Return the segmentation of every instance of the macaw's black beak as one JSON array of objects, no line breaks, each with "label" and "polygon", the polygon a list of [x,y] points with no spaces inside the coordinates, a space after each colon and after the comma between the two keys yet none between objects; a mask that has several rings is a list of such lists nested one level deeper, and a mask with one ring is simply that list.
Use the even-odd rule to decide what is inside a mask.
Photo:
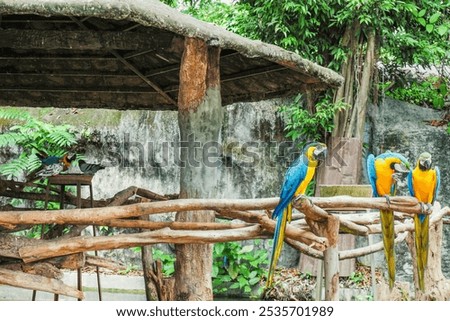
[{"label": "macaw's black beak", "polygon": [[326,157],[327,153],[327,149],[328,148],[319,146],[319,147],[316,148],[313,153],[315,159],[319,161],[324,161]]},{"label": "macaw's black beak", "polygon": [[420,161],[420,163],[421,167],[426,170],[429,170],[431,167],[432,162],[431,159],[426,159],[422,161]]},{"label": "macaw's black beak", "polygon": [[395,172],[400,173],[408,173],[409,171],[409,169],[404,165],[406,164],[400,163],[394,163],[393,166],[393,170],[394,168]]}]

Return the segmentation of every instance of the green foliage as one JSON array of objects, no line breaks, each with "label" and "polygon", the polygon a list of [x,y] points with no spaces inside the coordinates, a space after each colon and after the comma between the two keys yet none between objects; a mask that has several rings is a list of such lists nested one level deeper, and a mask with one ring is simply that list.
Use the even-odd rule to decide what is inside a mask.
[{"label": "green foliage", "polygon": [[279,111],[286,116],[286,124],[285,129],[286,133],[286,137],[296,140],[301,137],[303,141],[314,141],[323,140],[325,133],[328,133],[332,131],[334,126],[333,121],[334,116],[337,111],[347,108],[346,104],[341,102],[333,104],[330,96],[326,96],[316,104],[314,112],[309,111],[303,107],[302,95],[298,94],[291,104],[280,107]]},{"label": "green foliage", "polygon": [[46,123],[35,118],[25,111],[19,109],[9,108],[0,108],[0,120],[3,123],[9,123],[8,130],[0,133],[0,148],[11,147],[19,147],[19,156],[5,164],[0,165],[0,175],[4,176],[9,179],[14,177],[17,178],[28,172],[32,172],[41,166],[41,162],[35,154],[36,150],[51,155],[62,155],[77,143],[77,134],[80,134],[71,125],[55,125]]},{"label": "green foliage", "polygon": [[[216,294],[226,294],[231,290],[236,289],[240,290],[243,294],[251,294],[252,288],[256,286],[267,272],[268,254],[264,249],[256,250],[254,247],[260,244],[260,240],[255,240],[253,244],[242,246],[242,244],[237,242],[220,243],[214,244],[213,257],[212,277],[213,291]],[[172,276],[175,271],[175,262],[176,258],[174,254],[163,251],[153,246],[152,251],[153,259],[162,261],[163,273],[166,277]],[[140,247],[135,247],[134,251],[140,251]],[[258,291],[262,291],[261,287]]]},{"label": "green foliage", "polygon": [[349,278],[353,283],[358,284],[362,283],[364,280],[364,274],[362,272],[356,271],[357,272],[352,272],[349,276]]},{"label": "green foliage", "polygon": [[[215,294],[223,294],[233,289],[237,289],[246,294],[251,294],[252,288],[256,286],[267,272],[268,256],[267,251],[261,249],[256,251],[255,247],[261,242],[257,240],[251,245],[242,246],[239,242],[218,243],[214,245],[213,256],[213,269],[212,273],[213,283],[213,290]],[[262,287],[257,290],[262,291]]]},{"label": "green foliage", "polygon": [[138,270],[138,266],[134,265],[130,265],[128,266],[123,270],[118,271],[119,274],[122,275],[126,275],[134,271],[137,271]]},{"label": "green foliage", "polygon": [[[395,70],[406,65],[418,64],[423,66],[443,64],[450,60],[450,2],[430,0],[307,0],[303,1],[291,0],[280,1],[276,0],[241,0],[228,3],[218,0],[179,0],[180,9],[200,19],[218,24],[229,30],[249,38],[275,44],[299,54],[303,57],[340,72],[344,72],[343,65],[350,58],[356,75],[362,67],[368,35],[375,34],[375,59]],[[331,115],[333,110],[331,106],[317,108],[318,116],[313,116],[316,110],[308,111],[293,104],[284,108],[289,120],[287,127],[288,137],[295,138],[304,135],[314,140],[331,130]],[[442,105],[442,99],[432,93],[419,99],[437,108]],[[345,91],[345,101],[355,102],[355,92],[358,92],[360,83],[356,80],[352,89]],[[423,91],[422,88],[413,88],[412,91]],[[343,106],[335,106],[334,111],[338,110]],[[407,96],[407,93],[400,93],[399,96]],[[174,0],[166,0],[173,4]],[[372,81],[378,81],[375,77]]]},{"label": "green foliage", "polygon": [[161,261],[163,269],[163,272],[164,276],[168,277],[173,275],[175,271],[175,262],[176,258],[173,254],[169,254],[161,250],[154,247],[152,247],[152,252],[153,260],[157,260]]},{"label": "green foliage", "polygon": [[[421,106],[430,107],[437,109],[442,109],[444,106],[445,100],[449,93],[448,89],[448,85],[445,79],[437,77],[431,77],[426,80],[421,82],[412,82],[400,87],[394,87],[385,93],[387,96]],[[389,82],[381,85],[381,89],[389,87],[391,83]]]},{"label": "green foliage", "polygon": [[[320,64],[339,70],[346,57],[346,40],[342,38],[347,28],[354,28],[356,24],[360,25],[362,38],[369,30],[376,30],[381,44],[381,58],[385,64],[393,63],[398,65],[411,64],[427,64],[441,62],[449,51],[450,45],[447,41],[450,27],[449,18],[450,3],[446,1],[424,0],[311,0],[304,1],[288,0],[283,1],[273,0],[246,0],[234,1],[229,4],[219,0],[179,0],[179,5],[183,4],[183,11],[203,20],[218,24],[229,30],[247,37],[275,44],[298,53],[304,57]],[[173,5],[176,0],[165,0]]]}]

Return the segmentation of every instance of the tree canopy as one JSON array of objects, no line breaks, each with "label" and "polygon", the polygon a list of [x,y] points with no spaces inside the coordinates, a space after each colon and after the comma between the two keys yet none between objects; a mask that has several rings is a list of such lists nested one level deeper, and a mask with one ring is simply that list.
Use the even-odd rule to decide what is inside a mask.
[{"label": "tree canopy", "polygon": [[[334,128],[333,135],[343,137],[361,137],[364,121],[360,120],[365,113],[368,100],[377,102],[379,89],[392,90],[399,86],[406,86],[403,81],[394,85],[395,80],[389,85],[378,86],[380,79],[390,80],[380,76],[380,71],[384,72],[383,76],[398,75],[397,70],[402,67],[414,65],[429,66],[447,66],[450,59],[450,2],[442,0],[369,0],[243,0],[235,1],[205,0],[166,0],[166,2],[200,19],[215,23],[244,36],[275,44],[295,52],[308,59],[339,72],[346,78],[346,82],[328,103],[328,111],[335,114],[333,126],[323,126],[328,130]],[[434,108],[444,108],[444,99],[448,94],[449,75],[441,74],[439,78],[432,81],[431,86],[436,87],[436,81],[441,88],[432,94],[439,97],[421,97],[417,99],[432,100]],[[312,115],[316,110],[314,105],[324,97],[315,96],[304,99],[310,103],[307,109]],[[335,103],[345,103],[349,108],[337,108]],[[381,63],[382,68],[376,68],[376,63]],[[428,90],[427,83],[424,92]]]}]

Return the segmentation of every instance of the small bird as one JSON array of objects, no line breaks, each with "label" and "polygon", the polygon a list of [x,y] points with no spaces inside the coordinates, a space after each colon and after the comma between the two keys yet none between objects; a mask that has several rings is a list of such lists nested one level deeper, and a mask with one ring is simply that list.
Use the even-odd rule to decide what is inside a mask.
[{"label": "small bird", "polygon": [[76,159],[76,154],[70,155],[72,154],[67,153],[62,156],[49,156],[41,152],[35,154],[40,160],[42,162],[42,166],[37,169],[28,175],[27,176],[27,180],[32,180],[36,177],[46,177],[58,175],[62,172],[66,171],[70,167],[72,162]]},{"label": "small bird", "polygon": [[60,162],[63,166],[63,171],[65,171],[70,167],[72,163],[76,158],[76,154],[71,155],[67,153],[60,158]]},{"label": "small bird", "polygon": [[44,156],[43,154],[39,154],[39,153],[35,155],[39,158],[43,165],[49,165],[56,164],[60,162],[61,156]]},{"label": "small bird", "polygon": [[50,165],[61,163],[63,164],[65,169],[63,170],[67,170],[70,166],[72,162],[76,159],[76,154],[71,155],[67,153],[61,156],[56,156],[54,155],[50,156],[41,152],[39,152],[35,155],[39,158],[43,165],[47,166]]},{"label": "small bird", "polygon": [[87,163],[83,160],[79,160],[78,163],[80,169],[83,173],[92,175],[96,173],[96,172],[105,168],[105,166],[98,164]]},{"label": "small bird", "polygon": [[[411,196],[416,197],[421,204],[425,203],[429,206],[433,205],[439,192],[440,182],[440,172],[438,167],[436,166],[432,169],[432,157],[430,153],[426,152],[419,155],[416,167],[408,174],[408,187]],[[423,292],[425,289],[425,280],[424,273],[427,266],[429,242],[429,216],[424,214],[419,214],[414,216],[415,234],[415,244],[417,265],[419,289]]]},{"label": "small bird", "polygon": [[[367,157],[367,170],[374,197],[380,197],[384,196],[389,203],[389,196],[395,196],[397,188],[397,182],[402,174],[409,172],[410,165],[407,159],[401,154],[388,151],[375,157],[372,153]],[[395,262],[394,241],[395,237],[394,222],[394,214],[392,210],[380,210],[380,215],[382,230],[385,256],[388,267],[389,281],[389,286],[391,290],[395,282]]]},{"label": "small bird", "polygon": [[292,216],[292,206],[291,201],[294,196],[304,195],[308,185],[314,176],[316,168],[326,157],[327,149],[326,144],[314,142],[305,146],[300,156],[291,166],[286,173],[280,196],[280,200],[273,212],[272,217],[276,222],[273,240],[272,256],[267,279],[266,287],[270,287],[273,281],[273,277],[277,262],[281,252],[283,244],[286,225],[289,220],[290,223]]}]

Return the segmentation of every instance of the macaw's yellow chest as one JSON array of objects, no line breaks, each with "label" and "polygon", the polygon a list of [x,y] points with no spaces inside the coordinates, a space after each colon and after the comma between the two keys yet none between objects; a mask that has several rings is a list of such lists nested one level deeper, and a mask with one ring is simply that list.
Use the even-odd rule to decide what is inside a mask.
[{"label": "macaw's yellow chest", "polygon": [[415,196],[420,202],[429,203],[433,203],[434,192],[436,184],[436,174],[435,170],[429,170],[425,171],[421,170],[417,167],[413,171],[413,187]]},{"label": "macaw's yellow chest", "polygon": [[377,178],[376,181],[376,186],[378,195],[381,196],[390,195],[391,188],[394,183],[392,176],[394,174],[394,170],[391,168],[392,160],[388,158],[384,159],[375,159],[375,169]]},{"label": "macaw's yellow chest", "polygon": [[305,194],[307,188],[315,173],[316,166],[308,166],[305,178],[302,180],[295,193],[295,196],[301,195]]}]

